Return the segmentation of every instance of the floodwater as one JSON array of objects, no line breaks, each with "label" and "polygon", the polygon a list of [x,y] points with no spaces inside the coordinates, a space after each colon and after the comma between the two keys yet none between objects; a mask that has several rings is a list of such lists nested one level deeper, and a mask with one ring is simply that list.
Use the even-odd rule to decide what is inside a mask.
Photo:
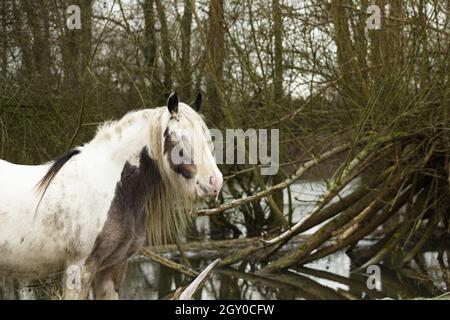
[{"label": "floodwater", "polygon": [[[380,264],[380,281],[370,281],[369,276],[372,274],[361,272],[355,273],[351,272],[352,266],[351,259],[343,253],[338,253],[306,265],[302,268],[292,269],[274,276],[264,277],[252,274],[259,268],[258,264],[245,262],[236,265],[232,268],[218,269],[212,274],[206,284],[195,297],[195,299],[234,299],[241,300],[264,299],[383,299],[387,298],[396,299],[427,298],[439,296],[450,290],[449,256],[447,251],[443,256],[444,261],[439,261],[437,252],[427,252],[421,255],[422,264],[420,268],[416,266],[400,271],[394,271]],[[125,279],[120,291],[120,299],[169,299],[175,289],[189,283],[190,279],[173,270],[144,259],[137,259],[130,263]],[[207,259],[195,258],[191,260],[193,267],[200,270],[206,267],[212,261]]]},{"label": "floodwater", "polygon": [[[217,269],[194,299],[240,299],[244,300],[259,299],[401,299],[436,297],[450,291],[450,250],[424,252],[417,257],[405,269],[394,271],[380,264],[373,270],[355,271],[355,265],[350,257],[344,252],[339,252],[299,268],[294,268],[280,274],[269,276],[261,276],[253,274],[261,267],[258,263],[242,262],[235,265],[231,268]],[[175,271],[143,258],[137,258],[130,263],[120,294],[120,299],[168,299],[177,288],[188,284],[191,279]],[[313,205],[313,201],[325,190],[324,184],[307,182],[295,184],[291,190],[291,197],[296,205],[293,214],[293,221],[299,220]],[[211,256],[206,257],[190,251],[185,252],[193,268],[203,270],[212,260]],[[196,220],[197,228],[206,240],[208,238],[209,224],[208,217]],[[178,259],[177,252],[164,255],[168,258]],[[351,186],[340,195],[347,193],[355,186]],[[289,203],[285,193],[285,203]],[[360,241],[362,249],[365,243]],[[245,227],[240,229],[245,233]],[[289,208],[285,207],[285,213]]]}]

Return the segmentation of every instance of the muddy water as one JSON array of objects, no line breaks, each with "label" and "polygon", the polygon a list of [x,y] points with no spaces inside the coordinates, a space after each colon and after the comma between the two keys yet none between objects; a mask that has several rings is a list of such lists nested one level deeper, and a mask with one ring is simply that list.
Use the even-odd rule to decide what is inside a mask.
[{"label": "muddy water", "polygon": [[[307,265],[302,268],[292,269],[279,275],[268,277],[257,276],[252,273],[260,267],[253,263],[242,263],[232,268],[218,269],[195,298],[200,299],[241,299],[245,300],[256,299],[381,299],[385,298],[402,299],[425,297],[436,297],[450,290],[449,256],[447,251],[440,259],[437,252],[426,252],[420,256],[420,268],[416,262],[406,269],[396,272],[380,265],[380,281],[370,281],[369,274],[362,272],[351,272],[352,260],[344,253],[337,253],[328,257]],[[120,294],[122,299],[158,299],[167,298],[177,288],[189,283],[189,279],[177,272],[144,259],[135,259],[129,266]],[[210,260],[195,258],[190,260],[195,268],[201,269],[207,266]],[[370,285],[376,286],[369,289],[368,280]]]},{"label": "muddy water", "polygon": [[[450,290],[450,250],[441,250],[437,252],[432,251],[421,254],[404,270],[394,271],[380,264],[375,273],[364,270],[357,272],[352,259],[343,252],[339,252],[304,266],[303,268],[292,269],[277,276],[264,277],[253,275],[259,268],[259,264],[243,262],[230,268],[217,270],[195,298],[200,299],[360,299],[382,299],[386,298],[401,299],[424,297],[436,297]],[[169,297],[175,289],[188,283],[189,279],[177,272],[141,258],[131,262],[120,294],[122,299],[160,299]],[[297,221],[314,205],[314,201],[326,189],[323,184],[316,182],[307,182],[294,185],[291,190],[291,197],[296,205],[293,209],[293,222]],[[193,267],[198,270],[205,268],[211,261],[209,257],[204,257],[186,252]],[[207,218],[201,218],[196,221],[197,228],[206,240],[209,232],[209,222]],[[355,185],[343,190],[343,195],[347,194]],[[240,224],[240,229],[245,234],[245,228]],[[239,222],[239,214],[233,219]],[[285,203],[288,203],[287,196],[285,192]],[[290,211],[286,204],[285,213]],[[177,258],[168,254],[168,258]]]}]

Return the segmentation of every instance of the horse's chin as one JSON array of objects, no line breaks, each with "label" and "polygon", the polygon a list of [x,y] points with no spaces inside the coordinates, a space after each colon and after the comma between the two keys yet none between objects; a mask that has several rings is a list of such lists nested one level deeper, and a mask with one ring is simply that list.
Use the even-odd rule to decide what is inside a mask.
[{"label": "horse's chin", "polygon": [[196,191],[193,195],[194,201],[196,203],[202,203],[206,201],[209,197]]},{"label": "horse's chin", "polygon": [[180,197],[184,196],[185,199],[194,204],[200,204],[212,199],[215,196],[206,194],[204,192],[200,190],[200,191],[195,188],[194,190],[188,189],[190,190],[185,190],[181,191],[180,189],[180,194],[175,197]]},{"label": "horse's chin", "polygon": [[198,203],[201,203],[206,202],[206,201],[215,199],[216,201],[218,198],[218,193],[211,194],[207,194],[202,190],[198,190],[197,188],[196,193],[196,198]]},{"label": "horse's chin", "polygon": [[[194,204],[196,204],[204,202],[207,198],[206,198],[202,195],[197,192],[196,188],[189,189],[191,188],[181,191],[180,189],[180,193],[182,192],[184,195],[185,199]],[[180,196],[182,196],[181,193]]]}]

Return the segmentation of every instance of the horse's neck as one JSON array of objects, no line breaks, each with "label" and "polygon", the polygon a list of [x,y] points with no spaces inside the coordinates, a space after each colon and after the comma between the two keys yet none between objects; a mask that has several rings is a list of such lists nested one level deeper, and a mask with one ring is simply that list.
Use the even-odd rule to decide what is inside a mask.
[{"label": "horse's neck", "polygon": [[156,154],[155,146],[158,142],[156,137],[151,137],[151,132],[154,132],[153,128],[156,120],[153,110],[141,111],[130,117],[129,121],[118,121],[107,128],[103,128],[97,135],[87,146],[93,153],[100,153],[104,155],[110,160],[114,161],[121,167],[127,162],[133,165],[138,165],[141,151],[146,147],[150,155]]}]

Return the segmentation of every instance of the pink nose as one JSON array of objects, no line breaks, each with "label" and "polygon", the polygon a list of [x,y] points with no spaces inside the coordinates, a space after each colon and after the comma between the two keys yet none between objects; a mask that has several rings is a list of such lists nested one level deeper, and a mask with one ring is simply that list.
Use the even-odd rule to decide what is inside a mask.
[{"label": "pink nose", "polygon": [[217,180],[215,176],[211,176],[209,181],[210,187],[214,192],[217,192]]}]

